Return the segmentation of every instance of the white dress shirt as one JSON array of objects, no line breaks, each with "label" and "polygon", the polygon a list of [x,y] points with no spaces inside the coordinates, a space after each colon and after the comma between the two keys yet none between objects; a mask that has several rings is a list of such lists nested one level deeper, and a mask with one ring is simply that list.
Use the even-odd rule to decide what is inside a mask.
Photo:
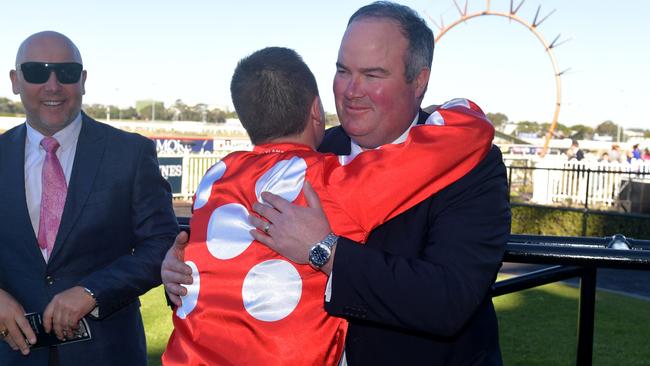
[{"label": "white dress shirt", "polygon": [[[26,200],[31,222],[36,236],[38,236],[38,231],[40,219],[40,213],[42,189],[42,170],[46,154],[45,149],[39,144],[45,136],[36,130],[26,122],[25,161],[24,168],[25,188]],[[69,185],[72,169],[82,122],[81,117],[81,113],[67,126],[53,135],[60,145],[56,153],[62,167],[65,177],[67,186]],[[48,257],[47,249],[40,249],[46,261]]]},{"label": "white dress shirt", "polygon": [[[351,139],[351,147],[350,154],[343,156],[339,156],[339,160],[342,165],[345,165],[353,160],[357,155],[366,150]],[[391,144],[397,144],[401,143],[405,141],[411,128],[417,124],[419,119],[419,111],[415,116],[411,124],[398,138],[394,140]],[[326,285],[325,294],[325,301],[330,303],[331,299],[331,288],[332,284],[333,270],[329,277]],[[347,366],[347,362],[345,353],[345,349],[338,365],[341,366]]]}]

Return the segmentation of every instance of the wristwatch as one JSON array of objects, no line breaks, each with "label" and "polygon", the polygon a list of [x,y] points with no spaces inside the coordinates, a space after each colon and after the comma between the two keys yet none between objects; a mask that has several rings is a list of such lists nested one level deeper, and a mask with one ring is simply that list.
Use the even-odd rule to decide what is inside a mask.
[{"label": "wristwatch", "polygon": [[308,257],[309,263],[314,269],[318,270],[328,262],[331,256],[333,246],[337,243],[338,236],[330,232],[323,240],[318,242],[310,248]]}]

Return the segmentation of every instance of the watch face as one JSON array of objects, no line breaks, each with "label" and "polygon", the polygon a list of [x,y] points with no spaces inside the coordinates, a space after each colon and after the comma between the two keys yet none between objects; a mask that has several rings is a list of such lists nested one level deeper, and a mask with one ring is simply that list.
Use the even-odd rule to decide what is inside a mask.
[{"label": "watch face", "polygon": [[309,260],[312,265],[319,268],[323,266],[328,260],[330,256],[331,252],[328,248],[321,244],[316,244],[310,251],[309,256]]}]

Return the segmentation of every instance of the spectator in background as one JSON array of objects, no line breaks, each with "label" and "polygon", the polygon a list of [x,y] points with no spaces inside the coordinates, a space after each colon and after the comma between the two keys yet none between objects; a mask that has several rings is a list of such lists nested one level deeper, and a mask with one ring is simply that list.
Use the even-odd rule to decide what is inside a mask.
[{"label": "spectator in background", "polygon": [[599,162],[607,163],[611,162],[611,159],[608,153],[609,152],[604,152],[599,160]]},{"label": "spectator in background", "polygon": [[643,152],[642,158],[645,162],[646,161],[650,160],[650,149],[646,147]]},{"label": "spectator in background", "polygon": [[642,158],[642,153],[639,147],[639,144],[634,144],[632,150],[628,156],[628,161],[637,160],[641,160]]},{"label": "spectator in background", "polygon": [[584,152],[580,149],[579,144],[577,140],[572,140],[572,144],[570,148],[568,149],[566,153],[568,160],[574,160],[580,161],[584,159]]},{"label": "spectator in background", "polygon": [[619,145],[617,144],[612,144],[611,149],[608,154],[609,156],[609,161],[611,162],[618,163],[623,162],[623,156],[619,149]]}]

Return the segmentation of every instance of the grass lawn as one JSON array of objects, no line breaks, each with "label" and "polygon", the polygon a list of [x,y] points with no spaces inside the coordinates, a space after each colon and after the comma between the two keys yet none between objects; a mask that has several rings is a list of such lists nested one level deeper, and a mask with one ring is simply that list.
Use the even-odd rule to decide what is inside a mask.
[{"label": "grass lawn", "polygon": [[[577,341],[577,320],[579,292],[577,288],[557,283],[494,298],[499,320],[501,346],[505,365],[575,365]],[[650,365],[650,347],[647,342],[650,337],[650,302],[598,290],[596,296],[593,365]]]},{"label": "grass lawn", "polygon": [[[534,289],[494,298],[499,320],[501,345],[505,365],[574,365],[576,356],[577,313],[579,290],[563,284],[551,284]],[[650,302],[619,295],[597,291],[593,365],[650,365]],[[158,287],[145,294],[141,300],[148,345],[149,365],[160,365],[160,358],[172,329],[170,309],[166,306],[162,287]]]},{"label": "grass lawn", "polygon": [[160,286],[151,290],[141,297],[142,308],[141,309],[146,333],[148,353],[148,361],[150,366],[156,366],[161,365],[161,356],[165,348],[172,330],[172,323],[171,319],[172,313],[166,303],[163,286]]}]

